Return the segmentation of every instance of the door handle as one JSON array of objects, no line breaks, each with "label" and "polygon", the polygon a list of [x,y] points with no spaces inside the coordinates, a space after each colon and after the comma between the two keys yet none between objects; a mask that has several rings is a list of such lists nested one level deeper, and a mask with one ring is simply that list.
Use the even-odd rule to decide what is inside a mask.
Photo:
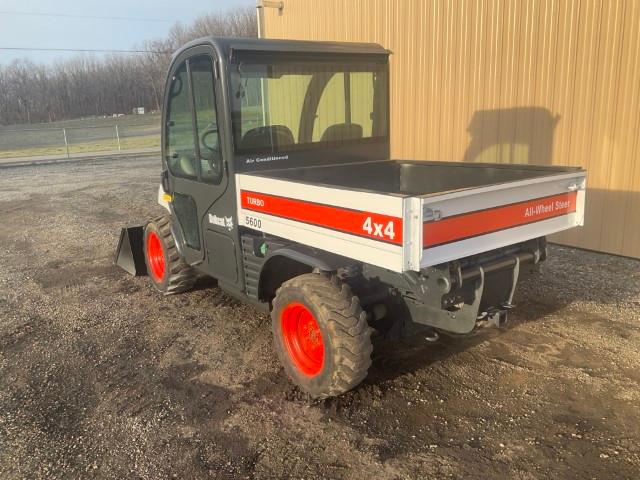
[{"label": "door handle", "polygon": [[161,184],[163,189],[165,193],[170,193],[170,189],[169,178],[168,170],[162,170],[161,175]]}]

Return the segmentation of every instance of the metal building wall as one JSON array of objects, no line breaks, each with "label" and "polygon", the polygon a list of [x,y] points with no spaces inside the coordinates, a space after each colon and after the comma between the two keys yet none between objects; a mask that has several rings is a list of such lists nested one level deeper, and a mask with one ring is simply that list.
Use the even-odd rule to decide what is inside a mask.
[{"label": "metal building wall", "polygon": [[586,226],[553,239],[561,243],[640,258],[640,0],[283,0],[284,9],[271,8],[280,2],[265,2],[261,36],[275,38],[376,42],[391,50],[391,117],[392,153],[395,158],[536,163],[585,166],[589,171]]}]

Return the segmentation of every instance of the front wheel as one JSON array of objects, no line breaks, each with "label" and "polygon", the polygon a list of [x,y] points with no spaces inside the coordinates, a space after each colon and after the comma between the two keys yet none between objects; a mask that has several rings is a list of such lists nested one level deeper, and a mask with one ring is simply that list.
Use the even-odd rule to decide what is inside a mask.
[{"label": "front wheel", "polygon": [[180,256],[177,250],[170,226],[170,218],[165,215],[156,218],[147,223],[144,234],[144,252],[147,271],[155,288],[166,295],[183,292],[191,289],[196,281],[196,273]]},{"label": "front wheel", "polygon": [[362,310],[358,298],[352,294],[349,286],[337,278],[313,273],[299,276],[284,283],[278,290],[273,303],[272,316],[272,327],[276,351],[289,377],[304,391],[316,398],[324,398],[341,394],[357,386],[366,376],[371,363],[372,344],[370,338],[372,331],[366,320],[366,313]]}]

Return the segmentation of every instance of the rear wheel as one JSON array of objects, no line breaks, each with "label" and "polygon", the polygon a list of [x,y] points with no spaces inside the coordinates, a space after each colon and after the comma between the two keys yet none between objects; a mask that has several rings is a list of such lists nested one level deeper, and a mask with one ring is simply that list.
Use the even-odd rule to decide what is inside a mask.
[{"label": "rear wheel", "polygon": [[195,271],[181,258],[177,250],[170,226],[170,218],[166,215],[155,218],[146,224],[144,236],[144,249],[147,271],[155,288],[165,294],[179,293],[189,290],[193,287],[197,276]]},{"label": "rear wheel", "polygon": [[372,344],[370,338],[372,330],[366,320],[366,313],[362,311],[358,298],[352,294],[349,286],[341,282],[336,278],[314,273],[298,276],[284,283],[278,290],[273,303],[272,326],[276,351],[289,377],[304,391],[317,399],[338,395],[355,387],[366,377],[371,361]]}]

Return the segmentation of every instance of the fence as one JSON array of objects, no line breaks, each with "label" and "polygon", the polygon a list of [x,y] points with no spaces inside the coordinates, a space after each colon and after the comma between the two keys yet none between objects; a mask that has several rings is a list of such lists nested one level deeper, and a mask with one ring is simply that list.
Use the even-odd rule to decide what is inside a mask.
[{"label": "fence", "polygon": [[158,151],[160,147],[160,134],[159,115],[148,115],[147,118],[130,118],[98,119],[95,125],[80,121],[60,122],[59,124],[34,126],[0,128],[0,159],[32,157],[48,157],[53,158],[76,157],[95,153],[112,154],[130,153],[136,151]]}]

